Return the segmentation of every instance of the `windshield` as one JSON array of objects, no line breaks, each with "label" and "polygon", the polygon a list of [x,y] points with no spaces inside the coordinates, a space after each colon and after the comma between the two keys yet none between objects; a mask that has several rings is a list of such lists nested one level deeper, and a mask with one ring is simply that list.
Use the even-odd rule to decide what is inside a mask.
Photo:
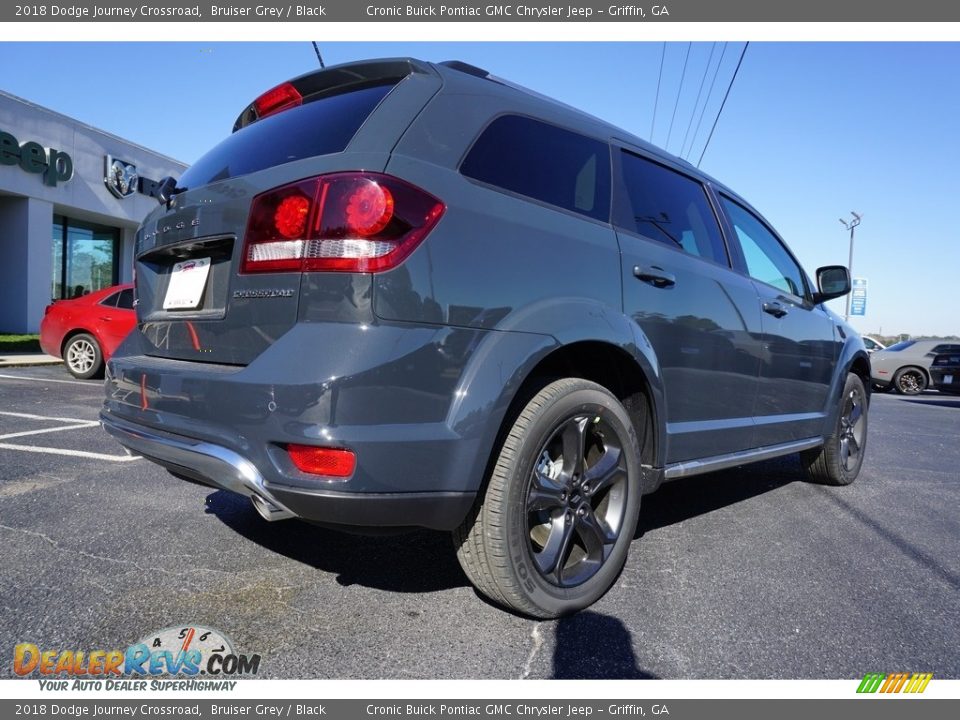
[{"label": "windshield", "polygon": [[910,340],[897,343],[886,348],[886,351],[893,351],[891,352],[901,351],[914,345],[917,341]]}]

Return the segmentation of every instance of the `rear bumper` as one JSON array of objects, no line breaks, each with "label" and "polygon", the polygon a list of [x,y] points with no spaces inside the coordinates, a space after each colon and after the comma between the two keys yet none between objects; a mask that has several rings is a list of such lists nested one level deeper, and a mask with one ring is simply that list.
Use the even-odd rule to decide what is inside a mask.
[{"label": "rear bumper", "polygon": [[[941,366],[937,367],[931,367],[930,371],[931,385],[936,389],[942,392],[953,393],[960,393],[960,367],[954,366]],[[951,381],[948,383],[944,382],[946,377],[950,377]]]},{"label": "rear bumper", "polygon": [[99,416],[104,429],[126,448],[176,473],[212,486],[249,497],[262,517],[271,521],[295,517],[325,525],[346,527],[423,527],[440,530],[451,530],[459,525],[468,512],[475,498],[474,492],[353,493],[328,490],[311,490],[269,483],[251,462],[229,448],[130,423],[105,411]]}]

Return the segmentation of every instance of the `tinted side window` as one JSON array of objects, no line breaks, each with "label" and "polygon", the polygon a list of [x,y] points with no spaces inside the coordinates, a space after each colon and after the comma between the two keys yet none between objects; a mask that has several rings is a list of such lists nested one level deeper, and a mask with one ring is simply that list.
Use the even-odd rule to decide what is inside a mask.
[{"label": "tinted side window", "polygon": [[118,296],[117,305],[118,309],[133,309],[133,290],[129,288],[121,291]]},{"label": "tinted side window", "polygon": [[478,138],[461,165],[461,173],[471,178],[599,220],[608,221],[609,212],[610,182],[609,151],[607,143],[526,117],[509,115],[496,118]]},{"label": "tinted side window", "polygon": [[774,287],[797,296],[804,297],[805,291],[804,274],[776,236],[772,234],[757,217],[738,204],[722,196],[721,202],[738,238],[746,262],[748,273],[751,277]]},{"label": "tinted side window", "polygon": [[98,303],[103,306],[112,307],[116,307],[120,293],[118,292],[111,294],[102,300]]},{"label": "tinted side window", "polygon": [[934,347],[931,351],[933,353],[947,353],[960,351],[960,345],[954,344],[942,344]]},{"label": "tinted side window", "polygon": [[717,221],[706,196],[703,186],[698,182],[677,172],[623,150],[621,156],[624,183],[629,206],[618,213],[617,224],[626,229],[665,243],[678,246],[689,253],[727,266],[728,261]]}]

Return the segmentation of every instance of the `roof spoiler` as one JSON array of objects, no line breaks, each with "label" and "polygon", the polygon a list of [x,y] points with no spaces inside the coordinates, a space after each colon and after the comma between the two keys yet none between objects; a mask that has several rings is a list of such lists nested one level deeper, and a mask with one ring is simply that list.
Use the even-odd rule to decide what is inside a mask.
[{"label": "roof spoiler", "polygon": [[[347,63],[304,74],[282,85],[292,85],[306,102],[325,96],[338,94],[366,87],[398,82],[413,73],[434,73],[429,64],[410,58],[399,58]],[[255,100],[241,112],[231,131],[235,132],[260,119]]]}]

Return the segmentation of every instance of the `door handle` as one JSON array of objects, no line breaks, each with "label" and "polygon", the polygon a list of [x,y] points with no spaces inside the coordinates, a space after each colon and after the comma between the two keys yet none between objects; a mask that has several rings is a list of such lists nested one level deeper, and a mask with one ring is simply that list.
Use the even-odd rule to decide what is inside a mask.
[{"label": "door handle", "polygon": [[674,274],[665,271],[661,268],[657,266],[653,266],[646,268],[636,264],[633,269],[633,274],[639,279],[658,288],[665,288],[674,286],[676,283],[676,278]]},{"label": "door handle", "polygon": [[108,322],[112,321],[112,318],[108,316],[100,316],[99,319],[100,320],[104,322]]},{"label": "door handle", "polygon": [[788,311],[780,301],[770,301],[763,304],[763,311],[777,318],[781,318],[788,314]]}]

